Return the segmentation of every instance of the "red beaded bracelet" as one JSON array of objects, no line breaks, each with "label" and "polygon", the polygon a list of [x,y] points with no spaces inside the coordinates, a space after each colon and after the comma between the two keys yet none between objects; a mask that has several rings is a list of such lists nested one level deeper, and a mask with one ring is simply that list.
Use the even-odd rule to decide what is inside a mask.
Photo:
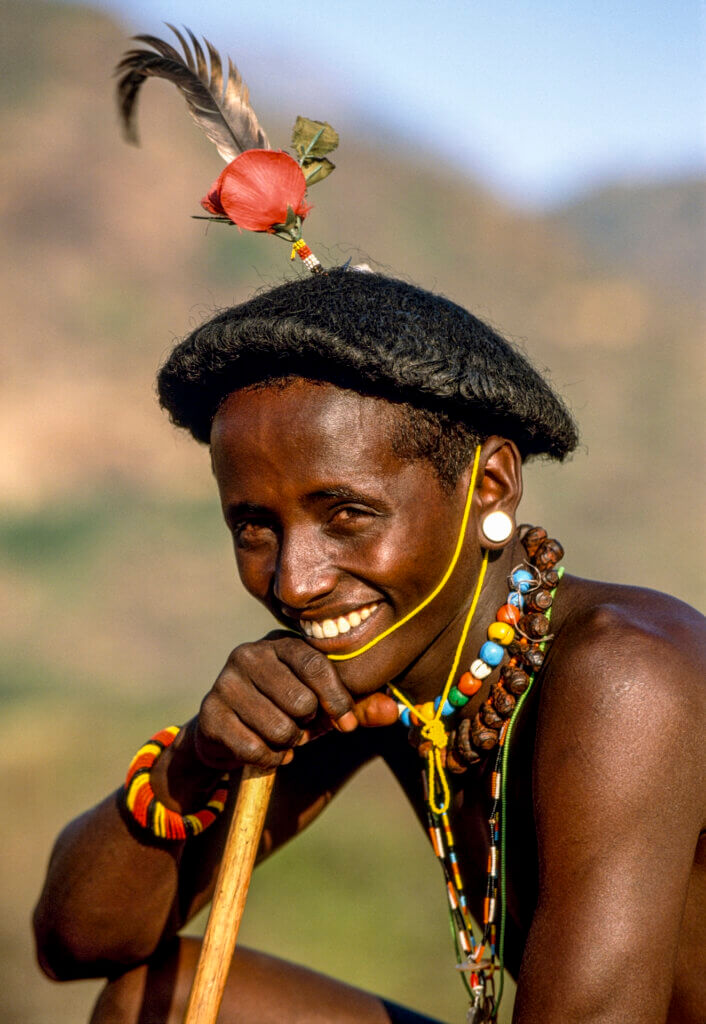
[{"label": "red beaded bracelet", "polygon": [[179,726],[171,726],[158,732],[137,751],[129,766],[124,787],[124,803],[129,813],[140,826],[159,838],[181,840],[200,833],[215,821],[224,808],[228,792],[225,784],[229,778],[228,772],[222,776],[219,786],[213,793],[203,809],[183,816],[167,807],[156,798],[150,782],[150,774],[156,760],[167,747],[171,745],[180,730]]}]

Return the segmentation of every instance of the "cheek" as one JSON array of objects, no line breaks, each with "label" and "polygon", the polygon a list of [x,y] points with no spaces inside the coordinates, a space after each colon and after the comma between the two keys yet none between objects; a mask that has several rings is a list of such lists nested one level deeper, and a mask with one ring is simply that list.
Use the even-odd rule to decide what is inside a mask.
[{"label": "cheek", "polygon": [[246,551],[234,545],[236,565],[240,580],[247,592],[259,601],[265,601],[271,589],[271,583],[276,567],[276,553],[268,549]]}]

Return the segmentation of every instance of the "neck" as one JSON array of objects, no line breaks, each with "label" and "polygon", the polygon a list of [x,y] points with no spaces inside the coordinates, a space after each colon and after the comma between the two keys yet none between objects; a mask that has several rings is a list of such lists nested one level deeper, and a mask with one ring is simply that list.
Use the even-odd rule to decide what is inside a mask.
[{"label": "neck", "polygon": [[[466,596],[455,617],[406,671],[394,683],[408,698],[413,704],[432,700],[441,693],[452,665],[455,652],[461,636],[463,625],[477,581],[475,577],[466,581]],[[491,553],[482,590],[460,658],[457,675],[465,671],[476,657],[481,644],[486,640],[488,625],[494,621],[497,610],[506,601],[508,592],[507,578],[511,571],[527,557],[519,540],[516,535],[512,542],[498,553]],[[487,684],[471,702],[473,709],[486,696]]]}]

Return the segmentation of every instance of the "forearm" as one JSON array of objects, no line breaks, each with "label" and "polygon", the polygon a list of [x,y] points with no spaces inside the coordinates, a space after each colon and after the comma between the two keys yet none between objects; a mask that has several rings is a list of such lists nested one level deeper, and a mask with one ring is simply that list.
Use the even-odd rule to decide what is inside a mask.
[{"label": "forearm", "polygon": [[[116,966],[133,964],[152,954],[162,938],[176,931],[191,908],[199,882],[180,871],[185,842],[156,843],[136,826],[132,826],[119,807],[118,794],[113,794],[68,825],[57,840],[34,920],[39,960],[47,974],[61,978],[104,975]],[[197,764],[189,744],[180,734],[172,750],[163,752],[159,773],[153,769],[153,786],[159,799],[179,812],[194,810],[206,791],[213,787],[214,773]],[[213,851],[218,836],[207,833],[188,842],[201,844],[206,862],[218,855]]]}]

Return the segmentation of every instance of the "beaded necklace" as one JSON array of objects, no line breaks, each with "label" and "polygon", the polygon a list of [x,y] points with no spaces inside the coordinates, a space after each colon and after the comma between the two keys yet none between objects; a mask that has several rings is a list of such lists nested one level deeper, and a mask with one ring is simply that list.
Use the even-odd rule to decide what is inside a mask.
[{"label": "beaded necklace", "polygon": [[[544,658],[554,595],[563,571],[553,568],[563,556],[563,548],[540,527],[520,529],[528,561],[513,569],[508,579],[509,595],[488,630],[488,640],[480,647],[479,656],[455,685],[451,685],[480,593],[487,563],[487,552],[450,673],[441,696],[434,701],[414,706],[393,685],[389,688],[398,701],[399,720],[410,728],[410,739],[428,763],[421,775],[431,843],[445,875],[457,964],[470,999],[467,1020],[471,1024],[496,1021],[503,990],[505,904],[505,844],[507,829],[506,788],[511,732]],[[491,779],[491,807],[489,817],[489,852],[481,938],[475,943],[471,917],[455,851],[455,842],[448,814],[451,796],[444,769],[460,774],[493,747],[498,747]],[[507,652],[509,657],[487,700],[473,719],[463,718],[456,729],[446,733],[448,720],[480,690],[482,683],[504,659]],[[500,908],[500,934],[498,943],[497,924],[498,903]],[[495,987],[495,973],[500,973],[497,994]]]}]

